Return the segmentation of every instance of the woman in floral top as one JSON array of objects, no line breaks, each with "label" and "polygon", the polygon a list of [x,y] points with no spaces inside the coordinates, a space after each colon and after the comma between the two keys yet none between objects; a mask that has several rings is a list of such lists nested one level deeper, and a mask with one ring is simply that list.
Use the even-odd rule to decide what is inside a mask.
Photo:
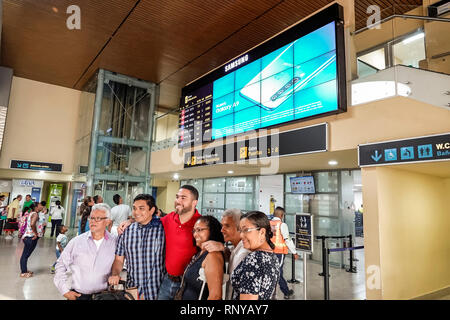
[{"label": "woman in floral top", "polygon": [[264,213],[257,211],[253,211],[246,214],[241,217],[240,226],[241,237],[244,247],[252,252],[236,267],[231,276],[231,281],[233,288],[233,298],[241,300],[270,300],[273,296],[278,282],[279,272],[279,265],[278,260],[273,251],[274,245],[270,240],[273,235],[268,218]]}]

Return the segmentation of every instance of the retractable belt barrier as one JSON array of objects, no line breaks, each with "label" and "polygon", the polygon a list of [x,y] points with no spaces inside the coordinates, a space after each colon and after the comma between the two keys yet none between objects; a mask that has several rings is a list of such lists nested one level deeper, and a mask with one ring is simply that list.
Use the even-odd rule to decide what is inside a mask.
[{"label": "retractable belt barrier", "polygon": [[[297,280],[295,274],[295,258],[293,254],[291,254],[291,260],[292,258],[291,265],[291,279],[286,281],[289,283],[299,283],[302,281]],[[295,233],[289,232],[289,233],[295,237]],[[292,238],[293,241],[295,241],[295,238]]]},{"label": "retractable belt barrier", "polygon": [[[329,255],[331,252],[335,252],[350,251],[350,268],[345,270],[348,272],[357,273],[356,266],[353,266],[353,261],[357,260],[353,256],[353,251],[356,250],[363,249],[365,246],[359,246],[353,247],[352,234],[347,236],[316,236],[316,240],[322,240],[322,256],[323,272],[318,275],[325,277],[324,278],[324,300],[330,300],[329,285],[329,276],[330,278],[329,269]],[[326,247],[326,239],[345,239],[348,238],[349,240],[349,245],[350,246],[346,247],[344,242],[344,248],[338,248],[330,249]]]}]

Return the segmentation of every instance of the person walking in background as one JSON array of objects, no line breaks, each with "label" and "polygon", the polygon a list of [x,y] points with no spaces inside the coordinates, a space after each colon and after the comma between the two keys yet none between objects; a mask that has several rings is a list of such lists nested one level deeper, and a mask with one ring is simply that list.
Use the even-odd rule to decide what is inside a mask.
[{"label": "person walking in background", "polygon": [[221,224],[214,216],[201,216],[194,225],[193,232],[193,237],[198,250],[186,268],[183,277],[179,295],[182,295],[182,300],[222,300],[222,289],[224,269],[225,266],[223,252],[209,252],[202,248],[203,243],[210,240],[224,244],[224,238],[221,232]]},{"label": "person walking in background", "polygon": [[15,230],[18,230],[17,221],[17,219],[20,213],[20,202],[22,199],[22,195],[18,195],[8,207],[8,211],[7,218],[4,228],[5,234],[5,239],[9,240],[13,239],[12,235]]},{"label": "person walking in background", "polygon": [[[209,240],[202,244],[202,248],[211,252],[215,251],[224,252],[225,259],[228,261],[228,267],[227,274],[231,275],[235,269],[248,254],[251,252],[244,247],[240,235],[239,229],[240,219],[242,214],[239,209],[228,209],[223,212],[221,223],[222,225],[221,231],[226,242],[230,242],[233,246],[231,251],[220,242]],[[233,291],[230,280],[226,285],[225,300],[231,300],[233,295]]]},{"label": "person walking in background", "polygon": [[271,240],[275,244],[274,252],[278,259],[280,266],[280,271],[279,284],[281,290],[284,295],[284,299],[289,299],[294,293],[294,291],[288,287],[287,283],[283,276],[283,270],[284,260],[289,251],[294,255],[294,259],[297,261],[298,257],[295,246],[291,239],[289,235],[289,230],[287,224],[282,221],[285,215],[285,210],[281,207],[277,207],[275,210],[273,219],[269,221],[274,235]]},{"label": "person walking in background", "polygon": [[[27,267],[29,257],[32,254],[36,247],[39,237],[37,226],[38,219],[39,219],[35,204],[32,203],[28,208],[31,212],[27,217],[27,223],[24,234],[23,233],[22,239],[24,243],[23,251],[20,259],[21,277],[26,278],[32,277],[33,272],[29,271]],[[23,209],[26,210],[26,208]]]},{"label": "person walking in background", "polygon": [[41,212],[44,216],[45,222],[43,229],[43,235],[45,235],[46,228],[49,221],[49,211],[46,206],[46,201],[41,201],[41,204],[42,208]]},{"label": "person walking in background", "polygon": [[[57,227],[59,228],[59,233],[56,239],[56,259],[58,259],[66,246],[68,242],[68,239],[65,233],[69,230],[68,229],[65,225],[61,225]],[[55,272],[55,268],[57,261],[55,261],[51,268],[51,273],[54,274]]]},{"label": "person walking in background", "polygon": [[95,195],[93,198],[94,204],[103,203],[103,199],[101,195]]},{"label": "person walking in background", "polygon": [[4,222],[6,219],[6,209],[7,207],[4,202],[5,202],[5,195],[0,195],[0,235],[2,234],[3,226],[4,226]]},{"label": "person walking in background", "polygon": [[94,205],[94,201],[92,197],[90,196],[86,196],[83,202],[84,206],[84,208],[82,212],[81,213],[81,217],[79,231],[78,233],[81,234],[89,230],[88,218],[89,218],[91,211],[92,206]]},{"label": "person walking in background", "polygon": [[276,255],[273,253],[274,245],[271,241],[273,235],[271,230],[270,223],[266,215],[262,212],[256,211],[245,213],[241,218],[240,223],[240,232],[244,247],[251,251],[236,268],[231,276],[231,280],[234,292],[233,299],[240,300],[270,300],[274,295],[278,281],[279,273],[279,264]]},{"label": "person walking in background", "polygon": [[120,224],[121,223],[131,218],[132,216],[131,208],[127,205],[123,203],[123,198],[118,194],[113,195],[113,200],[116,205],[111,210],[111,217],[112,225],[110,229],[112,234],[118,235],[117,229]]},{"label": "person walking in background", "polygon": [[33,201],[31,195],[27,194],[29,195],[26,195],[25,201],[22,207],[23,208],[27,207],[29,208],[32,203],[33,205]]},{"label": "person walking in background", "polygon": [[[64,218],[65,210],[61,205],[61,203],[58,199],[55,203],[55,206],[53,206],[50,212],[51,220],[51,232],[50,237],[53,237],[54,233],[57,238],[59,234],[59,228],[57,228],[61,225]],[[55,234],[55,230],[56,230],[56,234]]]},{"label": "person walking in background", "polygon": [[[93,295],[107,289],[108,285],[107,280],[111,273],[111,268],[114,261],[114,254],[116,247],[116,242],[117,238],[106,230],[107,221],[110,217],[110,209],[108,205],[102,203],[93,206],[92,211],[89,217],[90,231],[81,234],[71,240],[64,249],[55,266],[55,272],[54,283],[60,293],[69,300],[92,300]],[[70,268],[72,275],[72,283],[68,286],[66,273]]]},{"label": "person walking in background", "polygon": [[164,259],[165,243],[164,228],[159,218],[155,213],[157,209],[154,198],[148,194],[140,194],[133,200],[133,212],[136,222],[131,225],[120,236],[118,240],[114,263],[112,269],[112,274],[108,281],[111,285],[118,285],[120,278],[120,273],[122,270],[125,258],[127,262],[127,287],[138,287],[138,299],[151,300],[156,300],[164,273],[165,260]]}]

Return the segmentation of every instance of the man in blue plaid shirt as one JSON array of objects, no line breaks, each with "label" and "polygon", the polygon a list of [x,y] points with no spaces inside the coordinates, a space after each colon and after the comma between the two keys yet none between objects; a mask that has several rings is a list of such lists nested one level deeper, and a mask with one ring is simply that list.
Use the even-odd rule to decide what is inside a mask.
[{"label": "man in blue plaid shirt", "polygon": [[127,259],[127,288],[138,287],[139,299],[152,300],[156,299],[158,292],[165,270],[164,252],[165,248],[165,238],[163,226],[158,216],[154,214],[157,209],[154,198],[148,194],[141,194],[134,199],[133,206],[133,214],[136,222],[126,229],[124,233],[119,237],[115,254],[115,260],[112,267],[112,274],[108,281],[112,285],[118,285],[120,278],[120,273],[123,267],[124,259]]}]

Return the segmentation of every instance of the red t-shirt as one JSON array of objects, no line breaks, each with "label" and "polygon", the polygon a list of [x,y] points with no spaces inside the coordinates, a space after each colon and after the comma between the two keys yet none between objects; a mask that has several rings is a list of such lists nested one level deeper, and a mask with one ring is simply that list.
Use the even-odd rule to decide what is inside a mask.
[{"label": "red t-shirt", "polygon": [[169,274],[173,276],[182,276],[185,268],[188,264],[193,256],[197,251],[197,249],[193,242],[193,236],[192,232],[194,225],[199,217],[201,216],[196,209],[194,214],[190,220],[183,224],[181,224],[178,213],[172,212],[161,219],[165,231],[166,247],[166,269]]}]

